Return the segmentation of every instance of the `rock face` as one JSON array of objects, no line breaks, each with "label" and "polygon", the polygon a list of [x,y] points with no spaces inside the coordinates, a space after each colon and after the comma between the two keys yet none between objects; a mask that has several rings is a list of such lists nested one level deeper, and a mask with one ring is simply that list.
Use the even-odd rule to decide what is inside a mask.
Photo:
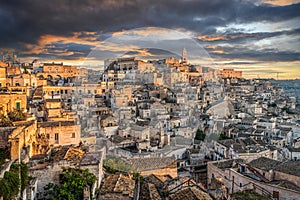
[{"label": "rock face", "polygon": [[234,108],[232,104],[229,100],[226,99],[213,106],[207,110],[207,114],[212,114],[210,115],[217,116],[219,118],[224,118],[235,113],[234,110]]}]

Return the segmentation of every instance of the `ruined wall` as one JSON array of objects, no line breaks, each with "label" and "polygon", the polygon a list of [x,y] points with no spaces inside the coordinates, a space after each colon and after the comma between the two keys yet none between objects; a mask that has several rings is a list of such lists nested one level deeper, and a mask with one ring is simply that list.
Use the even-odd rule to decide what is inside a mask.
[{"label": "ruined wall", "polygon": [[47,166],[38,168],[31,168],[29,171],[29,176],[35,177],[38,179],[37,188],[38,197],[43,197],[41,196],[44,191],[44,187],[49,183],[51,182],[57,184],[59,183],[59,175],[62,171],[62,167],[70,167],[71,165],[66,162],[63,161],[56,164],[51,165],[51,164]]},{"label": "ruined wall", "polygon": [[[289,181],[297,185],[298,186],[300,186],[300,177],[298,176],[293,175],[289,174],[288,174],[281,172],[275,170],[274,173],[274,179],[277,180],[284,180]],[[291,170],[293,170],[292,168]]]},{"label": "ruined wall", "polygon": [[261,190],[257,189],[257,187],[254,187],[254,184],[266,190],[272,194],[273,194],[273,190],[279,192],[279,199],[281,200],[292,199],[299,199],[300,197],[300,193],[299,191],[295,191],[274,185],[267,184],[263,182],[260,182],[245,176],[232,169],[228,168],[227,168],[223,170],[218,168],[219,167],[214,166],[212,162],[210,162],[207,166],[207,171],[208,189],[216,189],[216,185],[214,184],[213,177],[214,177],[224,184],[228,189],[229,193],[234,192],[240,191],[248,189],[255,189],[255,191],[262,195]]}]

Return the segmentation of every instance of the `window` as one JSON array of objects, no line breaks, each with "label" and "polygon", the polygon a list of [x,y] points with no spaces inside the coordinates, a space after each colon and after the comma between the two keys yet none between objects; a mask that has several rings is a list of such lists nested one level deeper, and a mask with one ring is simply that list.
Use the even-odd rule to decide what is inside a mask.
[{"label": "window", "polygon": [[46,138],[49,139],[50,139],[50,135],[48,134],[46,134]]},{"label": "window", "polygon": [[72,133],[72,138],[75,138],[75,133]]},{"label": "window", "polygon": [[16,102],[16,109],[18,109],[19,110],[21,106],[20,103],[21,102]]},{"label": "window", "polygon": [[59,134],[57,133],[55,133],[55,142],[58,143],[59,138]]},{"label": "window", "polygon": [[279,199],[279,191],[273,191],[273,198]]},{"label": "window", "polygon": [[68,94],[68,90],[65,90],[65,94]]}]

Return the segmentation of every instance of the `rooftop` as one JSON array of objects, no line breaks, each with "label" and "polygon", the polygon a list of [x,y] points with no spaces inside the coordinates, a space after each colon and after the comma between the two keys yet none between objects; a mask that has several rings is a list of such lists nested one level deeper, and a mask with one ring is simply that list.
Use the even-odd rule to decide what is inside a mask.
[{"label": "rooftop", "polygon": [[58,162],[61,160],[66,160],[72,162],[79,163],[81,160],[84,154],[84,152],[79,148],[78,148],[71,146],[59,146],[61,147],[54,148],[52,152],[51,158],[54,162]]},{"label": "rooftop", "polygon": [[298,161],[292,161],[284,162],[278,166],[277,166],[275,170],[288,174],[290,174],[296,176],[300,176],[300,160],[296,160]]},{"label": "rooftop", "polygon": [[293,190],[298,191],[300,191],[300,187],[291,182],[285,180],[281,180],[279,181],[271,181],[270,184],[276,185],[282,187]]},{"label": "rooftop", "polygon": [[296,176],[300,176],[300,160],[294,161],[288,161],[282,162],[268,158],[264,157],[260,157],[260,158],[254,160],[249,163],[250,166],[261,169],[265,170],[269,170],[273,169],[280,172],[293,175]]},{"label": "rooftop", "polygon": [[128,159],[129,162],[138,172],[151,170],[156,169],[160,169],[168,166],[175,162],[175,158],[173,157],[157,157],[153,158],[138,158]]},{"label": "rooftop", "polygon": [[99,164],[101,160],[102,156],[102,152],[94,152],[85,154],[84,155],[81,161],[80,165],[90,165]]},{"label": "rooftop", "polygon": [[75,121],[70,121],[62,120],[60,121],[52,121],[42,122],[38,122],[38,127],[51,127],[66,126],[71,126],[76,125]]},{"label": "rooftop", "polygon": [[212,163],[215,165],[215,166],[221,169],[224,168],[229,168],[236,167],[237,165],[237,163],[242,163],[245,161],[242,159],[233,159],[229,160],[224,160]]},{"label": "rooftop", "polygon": [[192,200],[212,200],[212,198],[206,193],[201,190],[197,187],[188,187],[183,189],[182,189],[171,195],[169,197],[170,200],[181,200],[185,199]]},{"label": "rooftop", "polygon": [[260,158],[253,160],[248,164],[252,167],[253,167],[269,171],[269,170],[273,169],[277,166],[281,164],[281,163],[282,162],[278,161],[265,157],[260,157]]},{"label": "rooftop", "polygon": [[118,193],[125,196],[129,196],[129,197],[133,198],[134,191],[135,185],[135,180],[132,179],[132,177],[126,176],[122,174],[115,174],[113,175],[108,175],[105,179],[100,191],[101,194],[104,195],[108,193]]}]

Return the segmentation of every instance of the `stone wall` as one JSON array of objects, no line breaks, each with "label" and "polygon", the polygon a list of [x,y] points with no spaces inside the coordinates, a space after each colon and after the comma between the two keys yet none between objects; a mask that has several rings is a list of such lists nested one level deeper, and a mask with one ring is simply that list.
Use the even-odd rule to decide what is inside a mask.
[{"label": "stone wall", "polygon": [[36,121],[31,121],[33,122],[27,122],[30,123],[25,126],[20,126],[15,129],[14,130],[9,136],[10,144],[10,153],[11,159],[19,159],[21,156],[21,151],[24,150],[26,154],[30,157],[35,154],[39,153],[37,148],[36,147],[37,142],[36,141],[36,132],[37,128],[36,125]]},{"label": "stone wall", "polygon": [[174,162],[172,164],[162,169],[157,169],[153,170],[145,171],[140,172],[141,175],[143,176],[152,175],[150,174],[159,175],[169,175],[173,178],[176,178],[178,176],[177,169],[177,164],[178,163]]},{"label": "stone wall", "polygon": [[247,177],[239,173],[233,169],[227,168],[223,170],[217,167],[213,164],[215,162],[210,162],[207,167],[208,189],[212,190],[217,188],[213,180],[214,178],[221,182],[228,188],[228,192],[230,193],[244,190],[249,189],[254,189],[260,194],[262,194],[261,190],[257,188],[259,187],[262,188],[267,191],[271,194],[275,191],[279,192],[279,200],[295,199],[299,199],[300,197],[300,193],[299,191],[295,191],[285,188],[274,185],[266,184],[267,183],[257,181],[253,179]]},{"label": "stone wall", "polygon": [[247,162],[249,162],[263,156],[264,157],[271,158],[271,159],[273,158],[272,155],[271,151],[268,148],[267,150],[256,153],[240,153],[238,154],[238,158],[244,159]]},{"label": "stone wall", "polygon": [[[289,174],[288,174],[281,172],[275,170],[274,173],[274,179],[277,180],[284,180],[289,181],[293,183],[298,186],[300,186],[300,177],[298,176],[293,175]],[[293,170],[292,168],[291,170]]]},{"label": "stone wall", "polygon": [[57,184],[59,183],[59,175],[62,171],[61,167],[68,167],[71,165],[67,163],[58,163],[60,164],[49,165],[45,167],[36,169],[30,169],[29,172],[29,176],[36,177],[38,181],[37,186],[37,192],[38,197],[43,197],[38,195],[42,195],[44,191],[44,187],[49,183],[51,182]]}]

